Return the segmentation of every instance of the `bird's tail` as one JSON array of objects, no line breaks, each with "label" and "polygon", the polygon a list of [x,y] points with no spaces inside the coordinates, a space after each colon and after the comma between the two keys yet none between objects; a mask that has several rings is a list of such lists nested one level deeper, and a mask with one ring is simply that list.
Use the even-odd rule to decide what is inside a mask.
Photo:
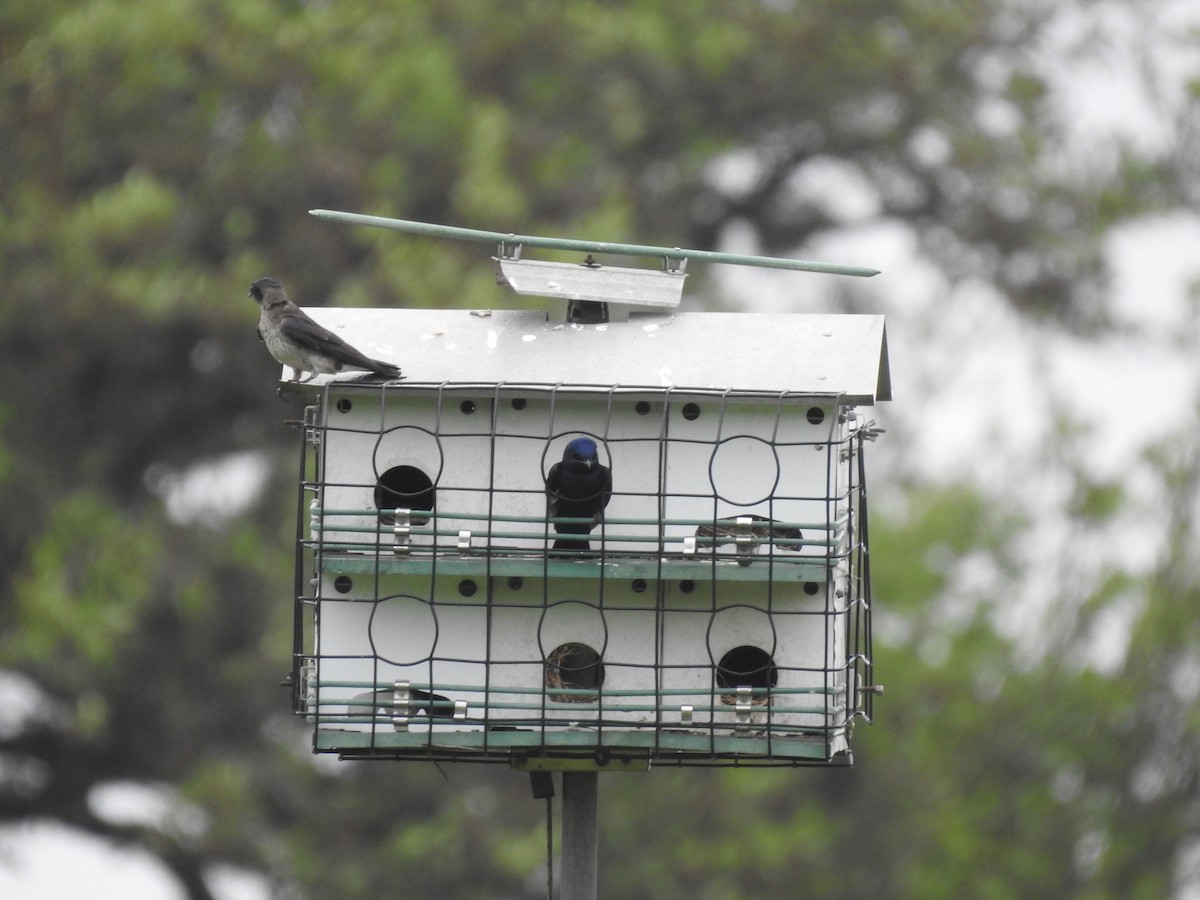
[{"label": "bird's tail", "polygon": [[583,552],[588,552],[590,549],[590,544],[588,540],[583,540],[575,538],[558,537],[553,544],[553,549],[558,551]]},{"label": "bird's tail", "polygon": [[402,378],[401,369],[395,365],[377,360],[370,360],[370,371],[378,375],[389,378]]}]

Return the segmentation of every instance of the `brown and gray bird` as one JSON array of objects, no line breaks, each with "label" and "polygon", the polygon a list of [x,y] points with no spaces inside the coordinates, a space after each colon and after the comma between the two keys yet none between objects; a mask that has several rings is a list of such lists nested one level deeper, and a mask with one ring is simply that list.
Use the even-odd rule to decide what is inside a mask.
[{"label": "brown and gray bird", "polygon": [[[401,370],[393,364],[371,359],[310,318],[288,298],[280,282],[269,276],[254,281],[248,293],[261,307],[258,334],[276,360],[293,369],[292,381],[309,381],[317,374],[334,374],[345,368],[362,369],[388,378],[401,379]],[[307,377],[300,379],[302,372],[309,373]]]}]

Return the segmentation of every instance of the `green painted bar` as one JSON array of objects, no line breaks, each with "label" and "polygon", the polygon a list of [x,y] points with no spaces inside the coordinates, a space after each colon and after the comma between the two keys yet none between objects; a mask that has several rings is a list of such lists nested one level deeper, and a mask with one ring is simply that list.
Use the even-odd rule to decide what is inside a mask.
[{"label": "green painted bar", "polygon": [[467,752],[512,753],[524,750],[585,750],[597,747],[640,754],[657,753],[660,760],[662,752],[707,756],[715,754],[823,760],[827,758],[825,739],[818,737],[791,737],[719,736],[707,734],[606,732],[566,731],[557,732],[535,729],[527,731],[452,732],[445,733],[363,732],[318,729],[315,749],[336,751],[377,750],[381,752],[442,753]]},{"label": "green painted bar", "polygon": [[[514,523],[531,523],[556,522],[564,524],[583,524],[593,522],[591,518],[571,517],[518,516],[498,514],[492,515],[440,510],[436,514],[440,518],[470,521],[494,521]],[[712,524],[712,519],[677,519],[621,518],[605,516],[605,523],[611,525],[690,526],[694,527]],[[378,515],[393,515],[406,513],[404,509],[326,509],[315,507],[309,510],[310,517],[370,517]],[[796,522],[777,520],[772,525],[777,529],[804,529],[826,531],[838,527],[838,523]],[[413,518],[434,518],[432,511],[408,510],[407,515]],[[331,526],[326,530],[349,530],[340,526]],[[755,520],[754,527],[762,527],[766,523]]]},{"label": "green painted bar", "polygon": [[705,262],[866,277],[877,275],[879,270],[869,268],[804,260],[734,254],[711,251],[511,234],[314,208],[309,214],[321,219],[338,223],[369,226],[434,237],[472,241],[594,253],[693,260]]},{"label": "green painted bar", "polygon": [[783,558],[779,556],[752,556],[750,565],[743,565],[732,555],[699,554],[693,559],[581,559],[544,560],[541,556],[511,557],[485,556],[482,552],[474,556],[409,558],[382,555],[388,548],[363,545],[363,550],[373,554],[360,556],[324,555],[321,562],[321,571],[328,574],[402,574],[460,576],[504,576],[627,579],[708,581],[712,580],[756,582],[824,582],[837,557]]},{"label": "green painted bar", "polygon": [[[446,692],[487,692],[510,694],[540,694],[544,693],[590,695],[598,693],[606,697],[676,696],[692,696],[705,692],[693,688],[631,689],[549,688],[542,686],[529,687],[468,684],[439,684],[409,682],[409,688],[414,690]],[[344,688],[383,691],[393,691],[394,682],[379,682],[323,680],[317,683],[317,688]],[[776,688],[769,689],[772,694],[839,694],[844,692],[844,685],[831,686]],[[751,688],[751,696],[762,696],[768,692],[768,688]],[[360,701],[360,705],[381,705],[372,701]],[[344,705],[351,701],[338,701]],[[722,694],[726,691],[718,689]]]}]

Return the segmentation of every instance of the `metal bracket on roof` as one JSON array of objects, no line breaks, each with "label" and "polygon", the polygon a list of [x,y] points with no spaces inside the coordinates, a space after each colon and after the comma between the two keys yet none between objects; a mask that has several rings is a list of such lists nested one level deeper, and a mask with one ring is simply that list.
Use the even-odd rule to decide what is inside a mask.
[{"label": "metal bracket on roof", "polygon": [[681,268],[661,270],[600,265],[592,258],[582,264],[576,264],[520,259],[511,255],[499,255],[495,258],[495,276],[498,283],[506,285],[519,295],[554,297],[570,301],[588,301],[650,307],[677,307],[680,303],[686,275]]},{"label": "metal bracket on roof", "polygon": [[518,241],[511,242],[503,240],[498,244],[497,251],[497,258],[504,259],[519,260],[522,252],[523,246],[522,242]]}]

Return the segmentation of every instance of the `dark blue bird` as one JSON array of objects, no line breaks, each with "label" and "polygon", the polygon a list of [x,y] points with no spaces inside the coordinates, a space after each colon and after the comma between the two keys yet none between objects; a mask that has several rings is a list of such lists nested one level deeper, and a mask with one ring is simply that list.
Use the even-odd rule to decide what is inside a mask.
[{"label": "dark blue bird", "polygon": [[[603,520],[603,511],[611,498],[612,480],[610,469],[599,462],[597,446],[591,438],[577,437],[569,442],[564,451],[562,461],[553,465],[546,480],[549,517],[588,518],[590,523],[556,523],[554,527],[558,534],[587,535]],[[552,549],[585,552],[591,548],[587,539],[557,538]]]}]

